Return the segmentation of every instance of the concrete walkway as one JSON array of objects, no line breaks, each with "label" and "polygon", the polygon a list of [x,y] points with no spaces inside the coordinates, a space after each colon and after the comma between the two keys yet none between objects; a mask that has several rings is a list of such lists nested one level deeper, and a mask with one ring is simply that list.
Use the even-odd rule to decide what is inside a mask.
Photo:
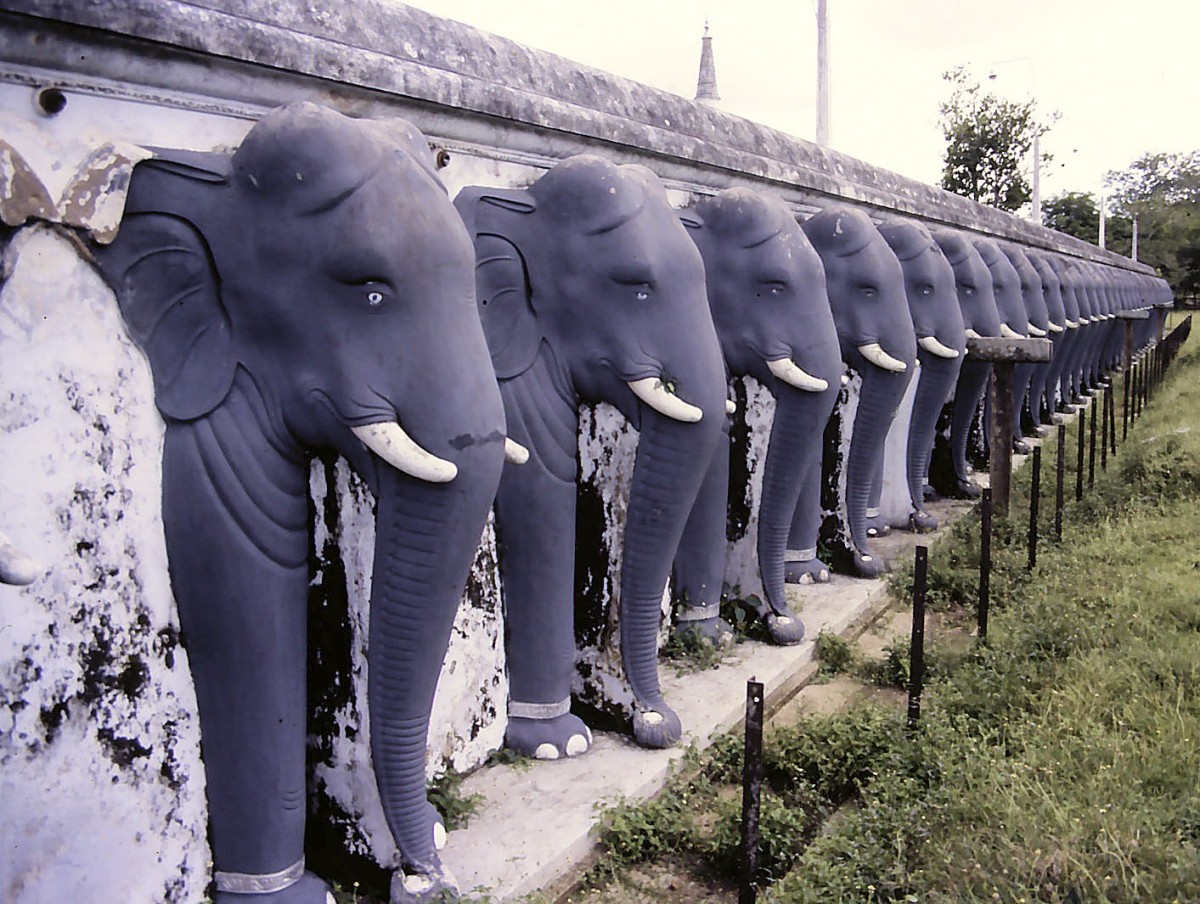
[{"label": "concrete walkway", "polygon": [[[628,736],[597,731],[593,748],[583,757],[518,766],[497,765],[481,769],[464,779],[462,793],[482,795],[484,801],[466,828],[451,832],[442,858],[457,877],[464,893],[487,894],[495,901],[509,901],[542,889],[554,891],[568,887],[596,846],[591,830],[595,822],[597,805],[623,798],[644,799],[658,792],[687,745],[707,746],[710,737],[738,725],[744,713],[746,681],[753,677],[765,684],[767,715],[781,707],[810,681],[818,668],[812,657],[815,638],[821,630],[851,635],[876,618],[889,604],[885,581],[834,575],[830,584],[788,588],[789,602],[805,621],[808,640],[794,647],[777,647],[752,641],[742,642],[718,669],[677,676],[668,662],[660,665],[664,696],[680,715],[685,730],[683,744],[669,751],[639,749]],[[910,558],[915,544],[936,542],[939,533],[920,535],[897,531],[873,544],[889,563]],[[944,525],[971,508],[967,502],[949,501],[929,505]]]}]

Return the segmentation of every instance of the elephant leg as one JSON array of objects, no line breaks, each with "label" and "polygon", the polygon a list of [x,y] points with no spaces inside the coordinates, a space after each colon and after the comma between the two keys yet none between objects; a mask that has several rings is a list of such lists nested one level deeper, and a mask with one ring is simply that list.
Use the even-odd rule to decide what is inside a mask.
[{"label": "elephant leg", "polygon": [[592,732],[570,709],[575,660],[574,612],[577,419],[573,405],[545,391],[545,387],[513,381],[501,384],[511,437],[529,448],[532,457],[523,466],[505,465],[496,499],[496,525],[504,598],[510,699],[505,745],[520,754],[547,759],[578,755],[590,749]]},{"label": "elephant leg", "polygon": [[938,525],[937,519],[924,510],[924,488],[934,441],[937,421],[960,373],[962,358],[948,359],[925,353],[920,356],[919,380],[913,405],[906,448],[906,476],[912,510],[909,521],[913,529],[919,531],[935,530]]},{"label": "elephant leg", "polygon": [[991,368],[990,364],[973,361],[967,361],[962,364],[953,406],[951,432],[951,451],[958,491],[965,496],[971,498],[980,496],[980,489],[970,480],[967,459],[967,444],[980,402],[986,390]]},{"label": "elephant leg", "polygon": [[[765,460],[758,526],[758,560],[765,596],[763,613],[773,641],[780,644],[798,643],[804,638],[804,626],[787,605],[785,583],[789,566],[821,565],[810,575],[810,580],[829,579],[829,570],[816,559],[816,537],[820,516],[820,469],[824,428],[839,394],[836,384],[822,392],[812,393],[781,386],[777,390],[776,411]],[[812,546],[812,552],[802,560],[788,561],[793,552],[789,549],[793,535]],[[795,528],[798,520],[804,523],[799,533]]]},{"label": "elephant leg", "polygon": [[794,584],[825,583],[830,581],[830,567],[816,555],[821,518],[821,506],[820,499],[821,479],[820,442],[818,444],[814,463],[805,468],[801,475],[801,487],[788,536],[785,558],[785,582]]},{"label": "elephant leg", "polygon": [[883,371],[871,365],[864,365],[862,371],[862,386],[846,463],[846,506],[849,531],[855,546],[854,560],[856,573],[865,577],[876,577],[885,571],[883,562],[872,554],[868,543],[867,522],[867,509],[876,478],[876,470],[881,464],[887,434],[911,376],[909,372],[898,374]]},{"label": "elephant leg", "polygon": [[[255,901],[276,904],[326,904],[327,885],[303,869],[306,788],[307,493],[301,469],[269,448],[249,449],[249,431],[238,437],[227,413],[218,411],[211,420],[169,426],[163,450],[164,524],[173,587],[199,706],[217,904]],[[263,478],[254,488],[244,486],[238,472]]]},{"label": "elephant leg", "polygon": [[1024,440],[1022,417],[1033,373],[1034,364],[1025,363],[1014,365],[1013,410],[1012,426],[1014,451],[1023,454],[1029,454],[1033,449]]},{"label": "elephant leg", "polygon": [[685,526],[674,561],[673,570],[676,597],[682,600],[676,615],[675,635],[691,633],[721,646],[732,641],[732,628],[719,614],[725,569],[727,504],[729,476],[729,440],[726,426]]}]

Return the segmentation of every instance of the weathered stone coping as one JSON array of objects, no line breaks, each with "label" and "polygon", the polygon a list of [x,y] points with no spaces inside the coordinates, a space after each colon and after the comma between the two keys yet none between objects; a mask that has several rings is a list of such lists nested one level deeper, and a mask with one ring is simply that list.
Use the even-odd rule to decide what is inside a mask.
[{"label": "weathered stone coping", "polygon": [[872,208],[875,214],[900,213],[1146,273],[1150,268],[1090,244],[723,111],[409,7],[372,0],[355,0],[329,7],[296,0],[11,0],[0,18],[0,30],[9,63],[127,81],[266,106],[323,92],[336,106],[374,105],[409,117],[428,134],[548,160],[590,149],[624,162],[645,161],[663,178],[710,191],[736,184],[773,188],[797,208],[823,206],[836,199]]}]

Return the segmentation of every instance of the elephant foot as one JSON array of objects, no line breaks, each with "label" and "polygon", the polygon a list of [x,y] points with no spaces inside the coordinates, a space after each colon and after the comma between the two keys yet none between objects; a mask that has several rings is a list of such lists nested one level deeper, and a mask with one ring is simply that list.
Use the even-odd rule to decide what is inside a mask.
[{"label": "elephant foot", "polygon": [[964,498],[971,499],[978,498],[981,494],[981,489],[968,478],[957,477],[955,481],[955,488],[959,498]]},{"label": "elephant foot", "polygon": [[591,748],[592,738],[589,728],[576,716],[568,712],[551,718],[542,719],[516,716],[510,716],[505,738],[505,746],[520,754],[538,759],[550,760],[581,755]]},{"label": "elephant foot", "polygon": [[214,898],[214,904],[337,904],[327,883],[314,874],[306,871],[292,884],[275,891],[248,890],[244,892],[226,891],[217,891]]},{"label": "elephant foot", "polygon": [[875,578],[880,576],[887,570],[883,560],[871,554],[855,550],[853,559],[854,567],[857,576],[867,578]]},{"label": "elephant foot", "polygon": [[1032,432],[1036,437],[1043,438],[1047,437],[1050,432],[1048,428],[1039,423],[1034,426]]},{"label": "elephant foot", "polygon": [[941,496],[933,486],[929,484],[924,484],[922,488],[922,495],[923,501],[930,502],[934,502],[941,501]]},{"label": "elephant foot", "polygon": [[393,875],[390,887],[389,904],[441,904],[460,900],[460,896],[457,881],[448,869],[436,860],[427,868],[408,873],[399,868]]},{"label": "elephant foot", "polygon": [[910,513],[909,520],[909,525],[911,530],[916,533],[925,533],[937,530],[939,523],[938,519],[930,513],[917,509]]},{"label": "elephant foot", "polygon": [[805,628],[803,622],[787,608],[781,613],[769,612],[764,619],[773,643],[784,646],[798,644],[805,638]]},{"label": "elephant foot", "polygon": [[876,510],[872,515],[869,511],[866,517],[866,528],[867,536],[871,538],[882,537],[888,536],[891,532],[891,527]]},{"label": "elephant foot", "polygon": [[658,749],[674,746],[682,737],[682,727],[678,715],[662,701],[651,708],[636,710],[633,717],[633,731],[636,742],[642,747]]},{"label": "elephant foot", "polygon": [[1022,439],[1014,439],[1013,444],[1013,453],[1027,455],[1032,453],[1033,448],[1029,443]]},{"label": "elephant foot", "polygon": [[819,559],[814,557],[803,561],[785,561],[785,583],[800,584],[826,583],[830,581],[830,573],[829,566]]},{"label": "elephant foot", "polygon": [[734,638],[733,630],[728,622],[716,615],[702,618],[686,618],[686,611],[679,616],[678,621],[673,630],[674,635],[681,639],[688,635],[696,637],[717,647],[724,647],[732,645]]}]

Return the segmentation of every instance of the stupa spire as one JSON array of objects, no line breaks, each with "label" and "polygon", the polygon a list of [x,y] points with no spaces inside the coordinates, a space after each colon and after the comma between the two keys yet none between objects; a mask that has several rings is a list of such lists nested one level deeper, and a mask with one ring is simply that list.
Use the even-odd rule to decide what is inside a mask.
[{"label": "stupa spire", "polygon": [[720,100],[718,92],[712,43],[712,39],[709,35],[709,25],[706,19],[702,41],[697,90],[695,98],[698,102],[715,106]]}]

